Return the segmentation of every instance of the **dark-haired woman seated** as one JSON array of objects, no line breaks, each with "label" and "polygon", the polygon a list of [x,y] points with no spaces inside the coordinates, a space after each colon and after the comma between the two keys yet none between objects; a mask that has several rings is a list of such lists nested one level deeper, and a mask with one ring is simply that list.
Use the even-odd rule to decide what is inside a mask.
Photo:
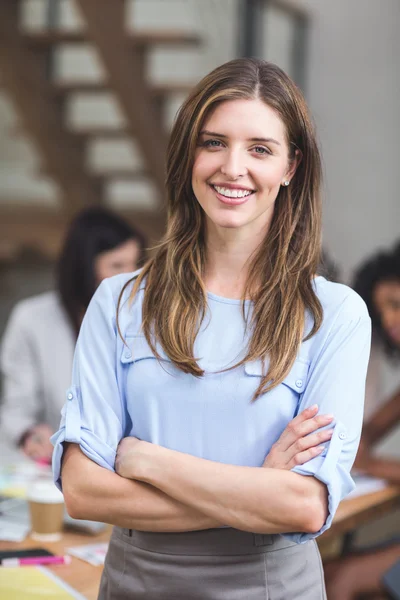
[{"label": "dark-haired woman seated", "polygon": [[18,444],[27,455],[37,460],[50,460],[52,450],[49,438],[58,427],[66,389],[70,381],[75,343],[83,316],[98,285],[103,279],[116,274],[134,271],[144,258],[145,242],[143,235],[112,212],[102,208],[90,208],[79,214],[69,228],[57,266],[57,289],[19,302],[12,311],[2,342],[0,365],[3,377],[3,395],[0,416],[1,438],[13,444]]}]

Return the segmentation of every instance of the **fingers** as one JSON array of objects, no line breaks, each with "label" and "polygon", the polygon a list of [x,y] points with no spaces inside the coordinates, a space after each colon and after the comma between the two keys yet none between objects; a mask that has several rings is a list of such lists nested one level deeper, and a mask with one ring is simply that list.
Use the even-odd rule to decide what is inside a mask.
[{"label": "fingers", "polygon": [[333,428],[327,428],[334,419],[333,415],[318,415],[318,405],[313,405],[303,411],[289,423],[284,431],[276,443],[272,447],[264,462],[263,466],[267,467],[289,469],[304,463],[321,454],[324,448],[323,444],[330,441],[333,434]]},{"label": "fingers", "polygon": [[295,454],[291,460],[288,464],[287,468],[290,469],[296,466],[302,465],[321,454],[325,448],[325,446],[315,446],[302,452]]},{"label": "fingers", "polygon": [[283,444],[282,449],[287,449],[293,442],[298,436],[297,430],[308,420],[312,419],[317,415],[318,409],[318,405],[314,405],[309,407],[300,413],[293,419],[289,423],[281,435],[280,440]]},{"label": "fingers", "polygon": [[298,439],[294,443],[288,450],[290,452],[292,449],[292,454],[295,455],[303,452],[307,450],[318,446],[330,440],[333,434],[333,428],[325,429]]},{"label": "fingers", "polygon": [[333,415],[317,415],[318,410],[318,406],[315,405],[304,410],[290,422],[282,434],[278,442],[281,447],[281,450],[285,451],[299,439],[304,437],[317,430],[330,424],[334,419]]},{"label": "fingers", "polygon": [[320,428],[325,427],[330,424],[334,420],[334,416],[330,414],[323,415],[318,415],[298,425],[297,430],[298,435],[303,436],[308,435],[313,432]]}]

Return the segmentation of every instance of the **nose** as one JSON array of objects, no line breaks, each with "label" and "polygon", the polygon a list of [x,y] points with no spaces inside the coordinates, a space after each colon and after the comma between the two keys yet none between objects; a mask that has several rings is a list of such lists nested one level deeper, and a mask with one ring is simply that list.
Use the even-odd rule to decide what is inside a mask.
[{"label": "nose", "polygon": [[390,308],[387,308],[381,312],[381,320],[384,327],[384,328],[389,329],[400,324],[400,311],[397,311]]},{"label": "nose", "polygon": [[220,169],[222,174],[230,179],[234,180],[247,174],[247,169],[246,162],[245,158],[242,153],[239,149],[232,149],[224,153],[224,159]]}]

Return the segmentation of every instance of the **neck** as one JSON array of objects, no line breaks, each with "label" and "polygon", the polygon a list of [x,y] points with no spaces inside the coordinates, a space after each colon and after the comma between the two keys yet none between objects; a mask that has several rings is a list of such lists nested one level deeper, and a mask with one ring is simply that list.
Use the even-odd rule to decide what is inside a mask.
[{"label": "neck", "polygon": [[207,226],[206,239],[207,254],[205,276],[205,284],[207,289],[215,294],[231,298],[239,298],[243,296],[252,258],[265,237],[265,228],[255,233],[254,229],[248,232],[242,231],[238,228],[217,228],[212,224]]}]

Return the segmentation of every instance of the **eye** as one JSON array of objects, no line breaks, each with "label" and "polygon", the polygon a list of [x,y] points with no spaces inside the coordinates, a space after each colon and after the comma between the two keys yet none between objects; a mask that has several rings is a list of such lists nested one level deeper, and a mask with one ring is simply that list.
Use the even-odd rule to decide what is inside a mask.
[{"label": "eye", "polygon": [[257,154],[262,156],[263,155],[270,155],[272,154],[270,150],[267,148],[263,146],[255,146],[252,150]]},{"label": "eye", "polygon": [[400,301],[396,300],[391,300],[390,303],[392,310],[399,311],[400,309]]},{"label": "eye", "polygon": [[222,142],[218,140],[214,139],[208,139],[210,140],[205,140],[202,145],[207,148],[212,148],[210,149],[222,147]]}]

